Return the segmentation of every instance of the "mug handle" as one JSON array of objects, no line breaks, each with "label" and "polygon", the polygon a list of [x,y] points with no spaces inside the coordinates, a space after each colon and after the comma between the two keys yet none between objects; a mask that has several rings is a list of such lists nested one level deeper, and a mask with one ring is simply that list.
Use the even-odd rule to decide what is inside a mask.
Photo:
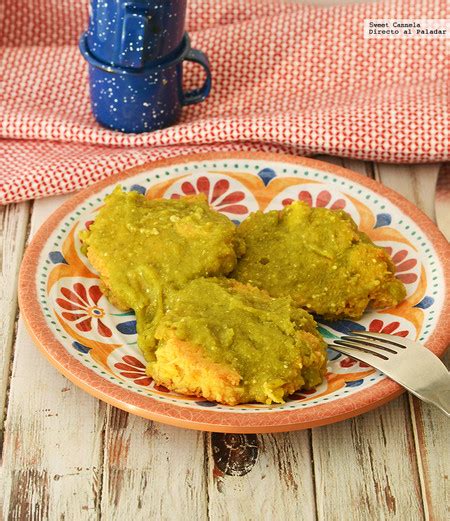
[{"label": "mug handle", "polygon": [[190,49],[185,58],[186,61],[197,63],[201,65],[205,71],[206,75],[205,81],[202,87],[183,93],[182,104],[184,106],[195,104],[204,101],[210,93],[212,82],[209,60],[205,53],[196,49]]},{"label": "mug handle", "polygon": [[[125,67],[140,68],[144,67],[147,60],[153,60],[159,44],[160,36],[152,34],[150,20],[160,22],[157,18],[157,10],[151,12],[149,8],[141,5],[129,2],[124,4],[123,9],[123,25],[120,43],[120,50],[122,58],[120,65]],[[130,42],[139,41],[141,46],[136,48],[130,47]]]},{"label": "mug handle", "polygon": [[[143,49],[148,36],[148,19],[147,12],[134,5],[124,4],[123,25],[120,43],[121,66],[140,68],[144,67],[144,54]],[[130,40],[133,41],[135,39],[141,41],[142,51],[130,47]]]}]

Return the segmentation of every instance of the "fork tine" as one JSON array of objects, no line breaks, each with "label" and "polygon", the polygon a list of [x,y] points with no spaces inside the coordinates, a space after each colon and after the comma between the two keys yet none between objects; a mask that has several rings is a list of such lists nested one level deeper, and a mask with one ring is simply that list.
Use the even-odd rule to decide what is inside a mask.
[{"label": "fork tine", "polygon": [[387,343],[403,349],[406,349],[407,346],[398,342],[391,340],[386,334],[378,333],[367,331],[352,331],[352,336],[361,336],[369,339]]},{"label": "fork tine", "polygon": [[331,348],[354,359],[364,362],[380,370],[383,370],[379,367],[383,360],[378,358],[370,353],[358,350],[353,347],[349,348],[332,343],[328,345]]},{"label": "fork tine", "polygon": [[365,347],[361,347],[361,343],[358,341],[353,341],[345,339],[336,339],[338,340],[334,340],[334,344],[338,346],[341,346],[346,347],[364,352],[385,360],[388,360],[388,357],[378,352],[367,349]]},{"label": "fork tine", "polygon": [[[441,360],[430,350],[425,346],[416,341],[406,338],[402,338],[397,342],[391,341],[389,336],[382,333],[356,332],[354,336],[346,336],[334,339],[328,346],[333,349],[350,357],[364,362],[374,367],[401,385],[421,399],[433,404],[450,417],[450,373]],[[404,348],[402,352],[398,352],[396,357],[388,358],[377,350],[382,348],[384,342],[390,345]],[[371,343],[363,340],[378,341],[381,345]],[[386,351],[391,350],[384,346]],[[368,346],[363,348],[361,344]]]},{"label": "fork tine", "polygon": [[365,338],[367,337],[362,337],[365,339],[362,339],[357,337],[353,335],[351,336],[345,335],[340,338],[340,340],[350,341],[353,342],[357,342],[358,344],[383,350],[392,354],[397,354],[397,351],[396,351],[389,347],[387,347],[381,343],[382,344],[377,344],[373,342],[368,342]]}]

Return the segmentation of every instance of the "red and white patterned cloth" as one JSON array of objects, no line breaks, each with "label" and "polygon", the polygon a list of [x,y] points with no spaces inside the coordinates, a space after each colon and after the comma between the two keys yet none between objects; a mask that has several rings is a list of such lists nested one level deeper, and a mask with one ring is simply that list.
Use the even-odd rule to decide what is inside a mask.
[{"label": "red and white patterned cloth", "polygon": [[[78,37],[87,24],[87,0],[3,0],[4,9],[2,34],[3,73],[0,154],[0,204],[72,191],[119,171],[157,158],[215,150],[255,150],[287,152],[302,155],[322,153],[385,162],[428,162],[445,160],[448,156],[448,130],[447,73],[445,63],[445,39],[367,40],[363,39],[363,20],[370,18],[446,18],[446,0],[401,0],[326,8],[287,3],[280,0],[189,0],[187,27],[194,47],[206,51],[212,64],[213,90],[207,101],[184,110],[182,121],[176,126],[152,133],[135,135],[106,130],[97,124],[90,113],[86,65],[77,48]],[[201,71],[189,66],[186,73],[188,87],[202,82]]]}]

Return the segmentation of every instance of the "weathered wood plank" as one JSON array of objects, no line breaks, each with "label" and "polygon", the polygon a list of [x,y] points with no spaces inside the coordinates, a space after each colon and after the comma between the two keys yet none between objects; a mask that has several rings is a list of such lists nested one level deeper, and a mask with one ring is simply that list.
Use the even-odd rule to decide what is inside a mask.
[{"label": "weathered wood plank", "polygon": [[[201,519],[207,516],[204,498],[202,435],[153,424],[101,404],[74,388],[42,359],[19,323],[17,359],[14,364],[7,423],[3,475],[5,486],[5,518],[18,519],[56,518],[63,514],[68,518],[93,519],[100,513],[97,507],[101,501],[103,518],[136,517],[152,513],[156,518],[169,519],[182,514]],[[424,514],[421,504],[410,423],[405,415],[405,400],[397,402],[349,422],[314,430],[312,436],[316,464],[314,481],[308,432],[246,437],[236,445],[232,438],[220,434],[208,436],[208,468],[209,518],[214,519],[289,519],[295,516],[303,520],[315,519],[314,488],[315,482],[319,491],[317,505],[319,519],[346,519],[343,514],[351,512],[353,519],[392,519],[422,519]],[[417,445],[424,464],[423,486],[433,485],[427,493],[435,520],[445,519],[435,507],[437,500],[445,507],[442,467],[438,465],[437,456],[446,445],[445,430],[433,431],[417,429]],[[345,166],[363,173],[367,170],[363,162],[353,162]],[[39,209],[46,205],[39,202],[35,219],[40,220]],[[101,457],[103,437],[105,442],[104,462]],[[34,393],[24,393],[24,389],[42,389]],[[430,421],[425,418],[418,421],[418,427]],[[101,466],[105,472],[102,488]],[[190,464],[192,472],[188,474],[184,471]],[[386,503],[381,509],[378,501]]]},{"label": "weathered wood plank", "polygon": [[435,207],[437,223],[440,229],[450,242],[450,210],[449,206],[450,200],[450,163],[441,166],[439,170],[439,175],[437,185]]},{"label": "weathered wood plank", "polygon": [[[392,403],[363,416],[337,424],[324,427],[312,431],[313,453],[315,468],[318,519],[328,521],[345,519],[345,512],[352,512],[352,521],[371,519],[394,519],[403,520],[407,517],[412,520],[422,519],[423,513],[419,479],[414,448],[414,439],[409,416],[408,402],[406,397],[401,397]],[[371,164],[356,160],[338,159],[337,164],[371,177],[373,168]],[[400,458],[402,465],[397,464]]]},{"label": "weathered wood plank", "polygon": [[318,519],[326,521],[341,521],[351,516],[352,521],[381,520],[420,520],[424,517],[411,423],[405,409],[405,399],[401,397],[388,405],[356,418],[314,430],[312,434],[317,496]]},{"label": "weathered wood plank", "polygon": [[[315,492],[311,456],[310,431],[281,434],[263,435],[208,434],[208,481],[209,515],[212,520],[292,519],[297,518],[307,521],[316,519]],[[341,160],[330,156],[318,156],[317,159],[342,166]]]},{"label": "weathered wood plank", "polygon": [[1,253],[0,278],[0,430],[3,434],[4,416],[11,363],[12,351],[17,305],[17,281],[19,265],[23,252],[29,218],[30,203],[22,203],[20,204],[0,207],[0,249]]},{"label": "weathered wood plank", "polygon": [[[449,481],[450,469],[449,424],[448,419],[441,413],[431,406],[420,401],[410,396],[414,421],[414,429],[421,473],[425,508],[428,513],[427,519],[438,521],[450,518],[450,485]],[[448,352],[443,360],[450,368],[450,355]]]},{"label": "weathered wood plank", "polygon": [[208,446],[208,490],[210,519],[217,521],[234,520],[239,521],[300,519],[304,521],[316,520],[314,483],[311,464],[309,431],[270,435],[210,434]]},{"label": "weathered wood plank", "polygon": [[[25,329],[23,321],[19,319],[11,381],[9,403],[5,425],[5,436],[1,477],[4,493],[3,518],[12,520],[71,519],[84,520],[97,519],[102,458],[101,460],[102,432],[104,424],[104,407],[95,399],[77,389],[54,369],[50,365],[38,351]],[[35,203],[32,219],[32,234],[53,209],[62,202],[62,198],[53,198]]]},{"label": "weathered wood plank", "polygon": [[[425,510],[429,519],[438,521],[450,518],[450,486],[449,482],[450,468],[450,447],[448,441],[449,423],[447,418],[434,407],[424,403],[409,395],[418,459],[418,465],[423,493]],[[414,203],[432,218],[436,218],[433,204],[435,193],[436,182],[440,166],[438,163],[431,165],[418,165],[403,167],[397,171],[392,165],[378,165],[376,169],[378,179],[388,186],[399,192]],[[439,209],[446,214],[450,214],[450,204],[444,200],[439,203],[445,207]],[[443,360],[450,368],[450,352]],[[442,231],[450,236],[450,227]],[[445,226],[446,221],[442,220],[439,225]]]},{"label": "weathered wood plank", "polygon": [[316,155],[315,159],[339,166],[347,168],[350,170],[357,172],[365,176],[372,177],[373,168],[372,163],[354,159],[350,159],[324,155]]},{"label": "weathered wood plank", "polygon": [[423,165],[392,165],[379,163],[375,167],[375,177],[386,186],[393,189],[415,204],[432,219],[435,219],[435,196],[436,184],[439,168],[439,164]]},{"label": "weathered wood plank", "polygon": [[205,477],[205,465],[204,434],[155,423],[129,414],[113,407],[108,406],[104,448],[104,471],[101,508],[102,519],[121,521],[125,519],[185,520],[194,519],[200,521],[207,520],[207,499]]}]

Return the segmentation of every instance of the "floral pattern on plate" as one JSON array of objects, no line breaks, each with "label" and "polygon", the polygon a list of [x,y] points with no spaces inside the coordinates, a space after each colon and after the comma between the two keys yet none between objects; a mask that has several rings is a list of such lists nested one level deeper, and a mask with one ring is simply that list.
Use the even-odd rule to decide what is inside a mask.
[{"label": "floral pattern on plate", "polygon": [[[295,200],[302,200],[311,205],[346,210],[378,245],[392,250],[399,277],[408,287],[408,299],[396,309],[367,312],[360,321],[321,322],[321,330],[325,337],[334,337],[353,330],[365,329],[424,339],[428,337],[435,323],[434,310],[443,297],[442,289],[433,281],[434,255],[432,246],[417,227],[383,197],[351,180],[330,173],[283,163],[239,159],[233,162],[209,161],[143,171],[120,182],[125,189],[138,191],[148,197],[174,198],[204,192],[211,206],[236,222],[241,221],[255,210],[281,209]],[[309,408],[362,392],[385,378],[382,374],[362,364],[350,362],[347,357],[330,350],[328,373],[323,383],[315,390],[297,392],[283,405],[246,404],[230,407],[192,397],[182,396],[156,385],[145,373],[145,362],[136,344],[136,323],[132,312],[125,313],[115,309],[101,293],[98,275],[81,252],[77,233],[90,225],[106,194],[112,192],[113,186],[108,186],[100,192],[89,197],[66,217],[48,239],[39,266],[38,293],[48,326],[67,351],[86,367],[115,385],[164,403],[173,403],[187,408],[201,410],[208,408],[235,413],[259,413]]]},{"label": "floral pattern on plate", "polygon": [[325,187],[320,183],[306,183],[289,187],[277,194],[267,207],[267,211],[272,210],[277,210],[291,204],[295,201],[302,201],[312,207],[318,207],[336,210],[344,210],[351,215],[358,225],[360,221],[360,215],[354,204],[349,197],[338,190],[331,187]]},{"label": "floral pattern on plate", "polygon": [[195,174],[182,179],[174,183],[166,192],[164,196],[171,199],[179,199],[180,197],[201,194],[205,195],[211,207],[217,211],[224,214],[232,220],[239,222],[247,217],[249,213],[258,209],[258,205],[252,193],[244,186],[233,178],[227,176],[214,174]]},{"label": "floral pattern on plate", "polygon": [[142,361],[135,356],[131,355],[124,355],[120,362],[114,363],[114,368],[118,370],[120,375],[125,378],[131,379],[133,383],[141,386],[148,387],[154,380],[146,374],[145,367],[145,361]]},{"label": "floral pattern on plate", "polygon": [[420,289],[421,273],[422,268],[418,252],[410,245],[393,241],[377,241],[377,245],[381,246],[388,252],[391,257],[396,269],[396,277],[402,281],[406,289],[408,298],[412,296]]},{"label": "floral pattern on plate", "polygon": [[105,309],[99,305],[99,300],[104,297],[98,285],[90,285],[88,288],[80,282],[75,282],[72,286],[60,286],[60,296],[55,299],[58,306],[61,317],[66,320],[73,323],[74,327],[81,332],[97,334],[104,338],[108,338],[112,337],[112,331],[105,323]]}]

